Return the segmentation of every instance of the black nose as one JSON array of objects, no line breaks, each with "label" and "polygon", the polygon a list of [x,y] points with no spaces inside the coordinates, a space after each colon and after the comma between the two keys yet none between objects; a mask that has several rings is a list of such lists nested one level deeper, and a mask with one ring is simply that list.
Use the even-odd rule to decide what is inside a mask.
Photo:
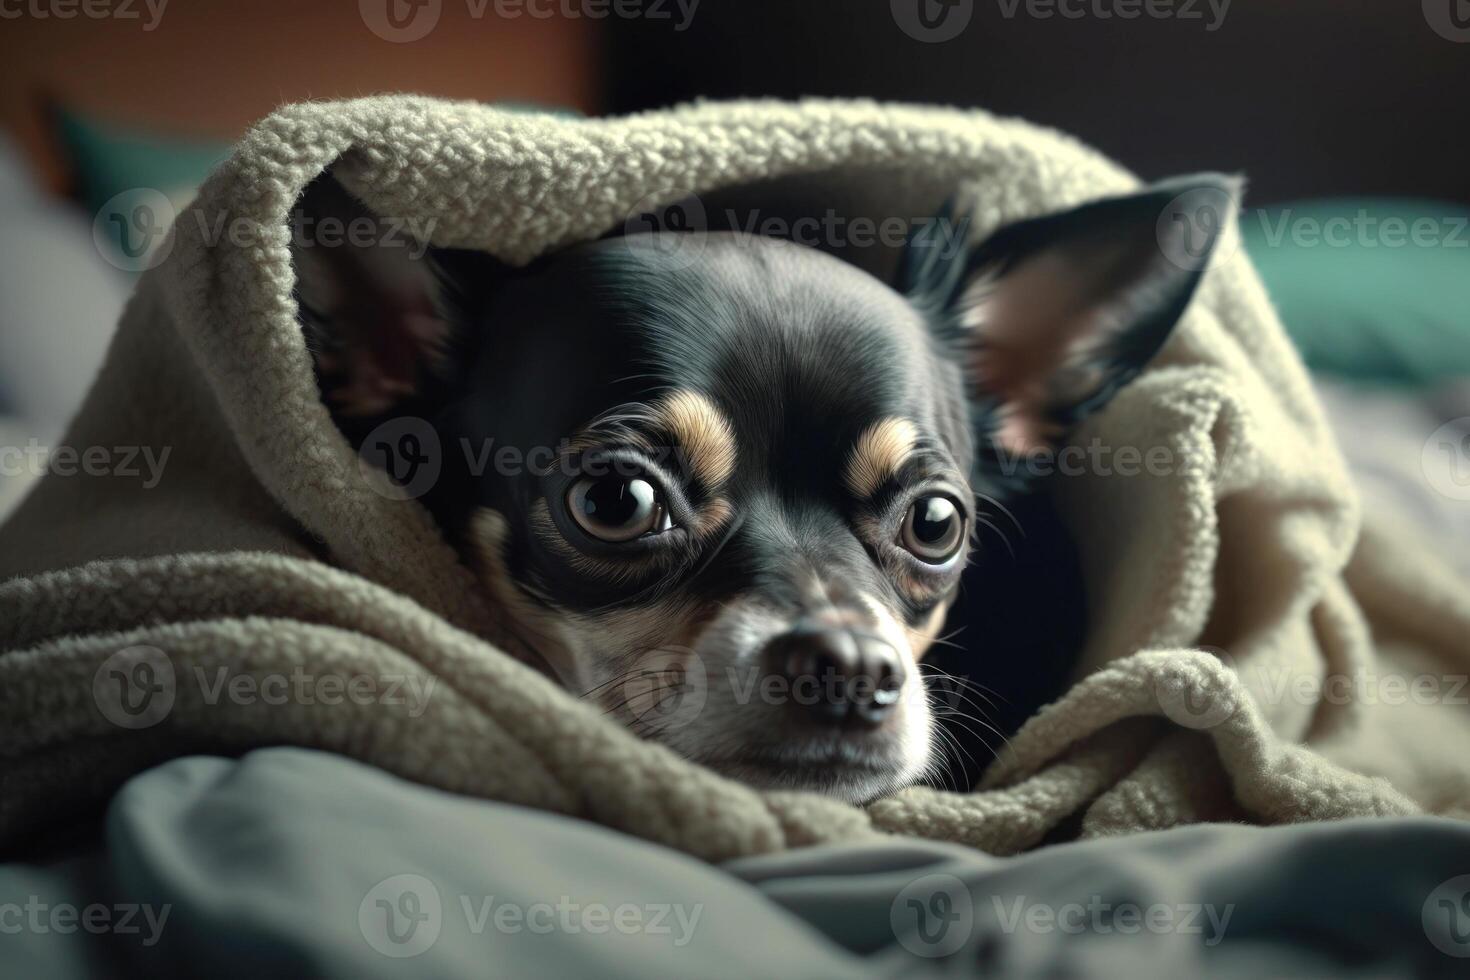
[{"label": "black nose", "polygon": [[850,722],[870,727],[880,725],[897,705],[904,680],[904,668],[894,647],[878,636],[842,628],[799,626],[770,640],[765,649],[767,671],[785,680],[790,703],[808,719],[830,723]]}]

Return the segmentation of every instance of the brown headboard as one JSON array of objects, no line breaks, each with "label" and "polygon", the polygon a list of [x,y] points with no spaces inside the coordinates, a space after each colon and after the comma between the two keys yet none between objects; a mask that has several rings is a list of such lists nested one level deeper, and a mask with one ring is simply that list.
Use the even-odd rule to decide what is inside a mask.
[{"label": "brown headboard", "polygon": [[441,3],[438,23],[422,38],[401,44],[385,40],[370,29],[354,0],[173,0],[152,28],[146,2],[111,5],[136,16],[91,18],[75,4],[70,18],[24,16],[0,21],[0,126],[17,137],[53,189],[64,188],[68,174],[49,130],[46,107],[50,99],[100,119],[121,121],[165,133],[229,139],[282,102],[400,90],[452,97],[519,101],[596,111],[597,24],[585,18],[496,17],[496,4]]}]

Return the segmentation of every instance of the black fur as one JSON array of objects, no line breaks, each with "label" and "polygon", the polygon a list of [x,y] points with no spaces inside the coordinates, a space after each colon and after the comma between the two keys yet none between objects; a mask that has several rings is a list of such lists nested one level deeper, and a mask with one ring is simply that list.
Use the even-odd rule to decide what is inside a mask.
[{"label": "black fur", "polygon": [[[962,492],[971,461],[957,370],[941,360],[920,318],[900,296],[865,274],[809,248],[748,241],[734,234],[710,236],[700,263],[682,269],[649,241],[632,239],[595,242],[503,279],[476,316],[485,341],[471,372],[478,380],[437,422],[452,443],[552,446],[582,424],[620,405],[651,402],[661,393],[682,389],[704,391],[728,415],[742,451],[735,479],[725,494],[736,502],[741,523],[698,577],[674,579],[679,590],[712,599],[755,592],[779,608],[794,596],[790,577],[802,562],[849,573],[843,577],[906,608],[914,624],[933,606],[910,604],[889,582],[849,530],[854,508],[840,479],[851,447],[866,426],[894,414],[923,421],[930,483]],[[613,586],[585,577],[535,547],[524,527],[525,508],[536,498],[558,499],[568,475],[481,481],[462,469],[442,480],[431,505],[447,528],[458,528],[479,505],[505,512],[519,530],[513,555],[517,571],[541,593],[582,611],[648,598],[646,581]],[[898,503],[899,486],[879,494],[878,508]],[[680,557],[685,571],[706,556],[691,552]],[[706,489],[687,482],[691,502],[699,503]]]},{"label": "black fur", "polygon": [[[955,600],[944,631],[958,645],[932,649],[928,663],[981,684],[995,701],[986,711],[999,734],[1008,734],[1039,705],[1059,693],[1083,635],[1086,608],[1071,542],[1048,503],[1047,485],[1009,475],[993,439],[999,401],[967,377],[967,357],[979,339],[959,328],[954,309],[967,283],[987,269],[1003,273],[1062,240],[1120,239],[1137,245],[1138,262],[1153,262],[1154,217],[1184,185],[1163,185],[1148,192],[1010,226],[966,254],[949,255],[918,237],[906,254],[896,288],[816,250],[732,233],[710,234],[695,263],[672,261],[650,236],[604,239],[511,271],[479,253],[431,252],[454,329],[453,373],[395,406],[391,414],[430,418],[443,446],[443,474],[423,500],[450,537],[459,540],[476,509],[490,507],[508,518],[511,574],[529,600],[555,610],[586,612],[642,603],[672,591],[711,602],[754,594],[776,609],[793,605],[802,569],[820,567],[843,589],[883,598],[911,625],[921,624],[939,601]],[[725,492],[735,517],[716,544],[700,549],[687,534],[635,541],[622,550],[661,548],[668,561],[650,574],[614,583],[590,574],[539,543],[529,527],[532,504],[564,499],[571,473],[475,473],[477,449],[553,447],[592,420],[681,388],[703,392],[727,415],[738,437],[739,461]],[[874,551],[852,529],[862,512],[895,532],[908,503],[920,490],[942,490],[960,499],[974,533],[969,568],[946,574],[922,601],[897,586]],[[1050,420],[1065,430],[1098,409],[1156,353],[1191,297],[1199,274],[1160,266],[1156,299],[1102,349],[1101,384],[1063,403],[1045,406]],[[852,500],[841,479],[853,442],[871,423],[895,415],[914,421],[921,435],[919,457],[866,504]],[[614,444],[612,451],[664,475],[676,510],[698,505],[709,493],[673,454],[649,462]],[[950,774],[957,785],[971,782],[999,739],[962,723],[952,729],[972,759]],[[592,555],[606,547],[583,536],[554,505],[557,527]],[[383,417],[338,418],[354,445]],[[949,208],[936,221],[966,222]],[[331,326],[306,313],[316,334]]]}]

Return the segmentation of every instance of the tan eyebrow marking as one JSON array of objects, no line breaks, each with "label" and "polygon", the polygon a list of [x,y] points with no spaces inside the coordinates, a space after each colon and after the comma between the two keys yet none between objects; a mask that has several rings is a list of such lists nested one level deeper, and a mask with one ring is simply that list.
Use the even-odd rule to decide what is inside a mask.
[{"label": "tan eyebrow marking", "polygon": [[723,413],[703,395],[686,389],[677,391],[659,400],[653,407],[653,419],[673,437],[674,441],[683,449],[692,472],[709,491],[719,488],[733,473],[736,460],[736,445],[733,430]]},{"label": "tan eyebrow marking", "polygon": [[906,419],[889,417],[871,425],[858,437],[848,461],[845,477],[846,487],[859,499],[869,498],[890,477],[895,475],[915,446],[918,434],[914,425]]},{"label": "tan eyebrow marking", "polygon": [[921,661],[937,637],[946,620],[949,609],[949,602],[940,602],[932,611],[927,619],[917,628],[903,624],[915,661]]},{"label": "tan eyebrow marking", "polygon": [[651,453],[655,448],[650,440],[631,426],[630,422],[636,421],[637,416],[625,415],[610,420],[604,419],[590,425],[566,441],[563,453],[570,454],[584,452],[595,448],[611,439],[622,441]]}]

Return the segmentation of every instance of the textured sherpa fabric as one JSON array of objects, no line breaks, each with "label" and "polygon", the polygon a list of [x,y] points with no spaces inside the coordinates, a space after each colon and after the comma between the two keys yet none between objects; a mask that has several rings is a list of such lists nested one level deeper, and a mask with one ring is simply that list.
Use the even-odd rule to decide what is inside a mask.
[{"label": "textured sherpa fabric", "polygon": [[[431,227],[434,244],[483,249],[513,264],[610,231],[650,204],[696,194],[709,214],[825,213],[839,201],[849,214],[923,216],[959,187],[976,202],[973,233],[1138,186],[1128,173],[1062,135],[978,112],[840,102],[702,104],[622,119],[564,120],[406,96],[286,107],[255,127],[177,221],[164,258],[142,278],[99,378],[65,445],[170,450],[158,485],[119,473],[46,475],[0,536],[0,845],[97,802],[138,769],[190,750],[287,743],[335,750],[437,787],[585,817],[713,860],[888,831],[959,841],[999,853],[1027,849],[1064,824],[1095,836],[1224,817],[1268,823],[1422,811],[1465,813],[1470,795],[1470,711],[1454,702],[1453,679],[1467,670],[1470,605],[1463,587],[1391,533],[1360,534],[1358,506],[1305,377],[1231,228],[1179,332],[1155,364],[1077,435],[1077,443],[1166,450],[1175,464],[1146,476],[1100,472],[1056,482],[1080,547],[1093,616],[1075,688],[1026,724],[974,794],[911,789],[860,809],[810,795],[751,791],[638,739],[496,648],[498,614],[417,502],[380,493],[323,408],[295,312],[287,213],[306,184],[329,166],[373,211]],[[398,682],[398,696],[326,697],[326,677]],[[1387,698],[1385,677],[1441,678],[1439,698]],[[317,683],[286,697],[273,683],[303,674]],[[1007,655],[977,639],[976,662]]]}]

